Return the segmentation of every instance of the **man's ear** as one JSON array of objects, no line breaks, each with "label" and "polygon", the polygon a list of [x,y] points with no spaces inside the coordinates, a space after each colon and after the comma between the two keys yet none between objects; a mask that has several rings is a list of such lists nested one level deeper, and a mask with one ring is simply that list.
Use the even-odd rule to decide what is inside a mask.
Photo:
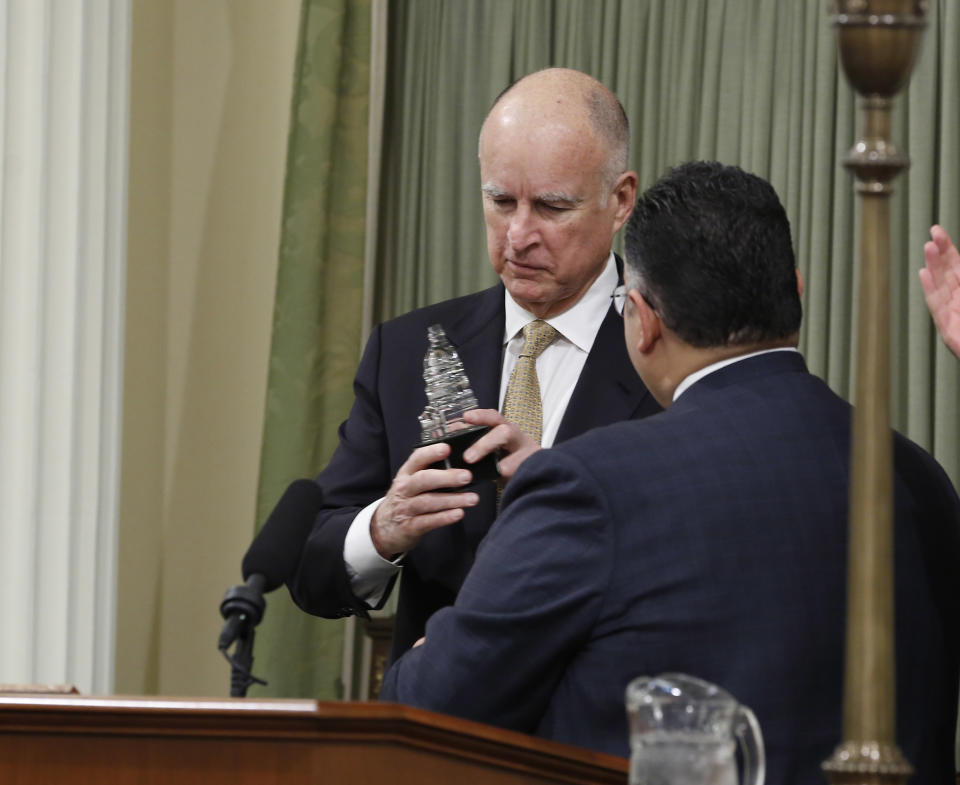
[{"label": "man's ear", "polygon": [[618,231],[628,219],[636,203],[638,183],[638,175],[632,171],[628,171],[621,174],[614,185],[613,196],[616,200],[617,207],[615,215],[614,232]]},{"label": "man's ear", "polygon": [[661,323],[660,318],[643,297],[637,289],[630,289],[627,293],[634,316],[639,321],[639,331],[636,337],[636,350],[642,354],[649,353],[661,336]]},{"label": "man's ear", "polygon": [[799,266],[795,271],[796,273],[797,285],[798,295],[802,298],[804,291],[804,280],[801,273]]}]

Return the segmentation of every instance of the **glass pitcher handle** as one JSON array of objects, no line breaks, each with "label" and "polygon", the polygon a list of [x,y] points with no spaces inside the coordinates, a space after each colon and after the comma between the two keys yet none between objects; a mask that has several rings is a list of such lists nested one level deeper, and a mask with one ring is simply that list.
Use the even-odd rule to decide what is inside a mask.
[{"label": "glass pitcher handle", "polygon": [[765,776],[765,756],[763,739],[757,719],[750,709],[742,705],[738,706],[735,726],[744,766],[743,777],[743,785],[763,785]]}]

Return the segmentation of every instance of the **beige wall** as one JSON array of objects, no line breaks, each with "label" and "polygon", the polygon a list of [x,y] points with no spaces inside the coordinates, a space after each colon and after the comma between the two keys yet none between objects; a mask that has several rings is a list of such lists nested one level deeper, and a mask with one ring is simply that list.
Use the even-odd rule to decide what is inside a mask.
[{"label": "beige wall", "polygon": [[216,649],[218,605],[226,588],[240,581],[239,562],[252,536],[272,313],[290,100],[300,0],[133,0],[133,14],[123,464],[120,510],[116,669],[118,694],[227,695],[229,668]]}]

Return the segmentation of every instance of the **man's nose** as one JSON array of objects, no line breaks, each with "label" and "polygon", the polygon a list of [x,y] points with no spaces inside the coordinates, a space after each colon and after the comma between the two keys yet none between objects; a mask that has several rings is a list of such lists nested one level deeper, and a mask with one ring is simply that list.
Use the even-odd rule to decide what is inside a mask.
[{"label": "man's nose", "polygon": [[539,237],[536,219],[529,206],[521,204],[517,208],[511,218],[508,228],[507,239],[511,248],[515,251],[522,251],[536,243]]}]

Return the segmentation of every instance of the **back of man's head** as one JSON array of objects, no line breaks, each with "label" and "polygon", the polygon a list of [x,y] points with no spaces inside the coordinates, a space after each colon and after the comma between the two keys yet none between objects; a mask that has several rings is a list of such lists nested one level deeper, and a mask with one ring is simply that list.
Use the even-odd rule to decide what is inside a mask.
[{"label": "back of man's head", "polygon": [[685,342],[699,348],[761,344],[792,338],[800,327],[801,309],[789,223],[784,209],[771,185],[760,177],[714,162],[691,162],[672,169],[640,197],[626,228],[627,285],[640,291],[670,330]]}]

